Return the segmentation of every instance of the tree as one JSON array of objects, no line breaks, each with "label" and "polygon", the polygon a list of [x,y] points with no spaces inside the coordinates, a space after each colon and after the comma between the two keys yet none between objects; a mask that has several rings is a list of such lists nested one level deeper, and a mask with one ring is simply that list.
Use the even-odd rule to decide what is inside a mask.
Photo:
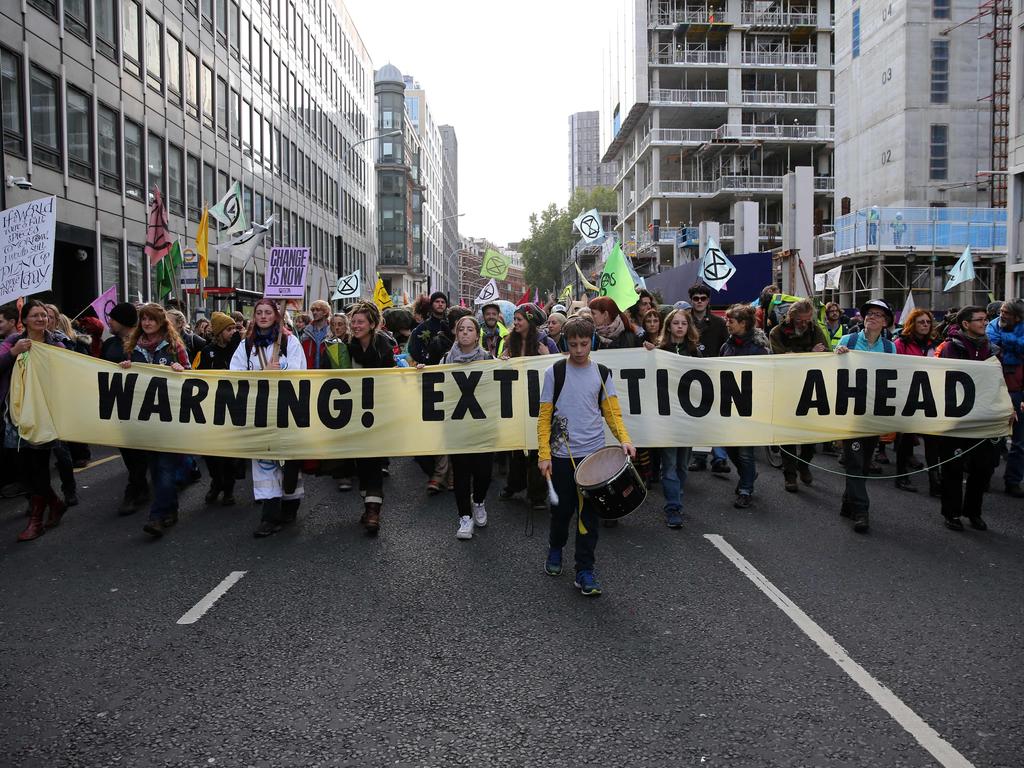
[{"label": "tree", "polygon": [[596,208],[600,211],[608,212],[617,210],[616,194],[611,188],[599,187],[591,191],[577,190],[570,199],[566,208],[560,209],[553,202],[539,214],[535,213],[530,216],[530,235],[520,245],[524,263],[526,284],[547,290],[554,289],[556,293],[560,288],[563,258],[578,240],[579,234],[573,230],[572,222],[580,212]]}]

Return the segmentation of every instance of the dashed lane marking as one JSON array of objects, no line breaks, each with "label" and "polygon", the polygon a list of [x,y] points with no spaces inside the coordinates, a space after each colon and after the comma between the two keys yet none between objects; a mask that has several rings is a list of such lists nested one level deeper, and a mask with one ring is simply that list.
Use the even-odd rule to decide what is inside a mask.
[{"label": "dashed lane marking", "polygon": [[234,571],[229,575],[177,621],[179,625],[195,624],[214,604],[223,595],[248,572],[244,571]]},{"label": "dashed lane marking", "polygon": [[706,538],[743,573],[773,602],[828,656],[926,750],[945,768],[974,768],[970,762],[893,693],[856,662],[836,640],[806,614],[730,545],[720,534],[704,534]]},{"label": "dashed lane marking", "polygon": [[120,457],[120,454],[114,454],[92,462],[91,462],[84,467],[74,469],[73,472],[78,473],[91,469]]}]

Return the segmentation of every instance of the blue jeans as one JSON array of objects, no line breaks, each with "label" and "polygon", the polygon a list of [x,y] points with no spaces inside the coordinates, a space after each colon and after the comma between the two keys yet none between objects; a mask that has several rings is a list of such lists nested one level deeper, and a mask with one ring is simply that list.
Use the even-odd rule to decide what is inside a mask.
[{"label": "blue jeans", "polygon": [[737,495],[753,495],[754,483],[757,476],[753,447],[746,447],[726,448],[728,456],[736,467],[739,477],[737,488]]},{"label": "blue jeans", "polygon": [[153,491],[152,503],[149,515],[150,520],[161,520],[169,514],[176,512],[178,507],[178,498],[176,480],[176,473],[182,462],[182,456],[178,454],[162,452],[151,452],[149,456],[149,462]]},{"label": "blue jeans", "polygon": [[661,448],[661,470],[662,486],[665,499],[664,511],[667,513],[675,511],[681,511],[683,494],[685,484],[692,451],[690,447]]},{"label": "blue jeans", "polygon": [[[1024,480],[1024,418],[1019,417],[1012,427],[1011,442],[1004,475],[1004,482],[1007,486],[1019,484]],[[1014,392],[1010,394],[1015,414],[1020,412],[1020,406],[1024,396],[1023,392]]]},{"label": "blue jeans", "polygon": [[[729,456],[726,448],[711,448],[711,454],[712,460],[716,460],[728,461]],[[694,455],[695,460],[699,462],[702,466],[706,466],[708,453],[704,452],[699,452]]]}]

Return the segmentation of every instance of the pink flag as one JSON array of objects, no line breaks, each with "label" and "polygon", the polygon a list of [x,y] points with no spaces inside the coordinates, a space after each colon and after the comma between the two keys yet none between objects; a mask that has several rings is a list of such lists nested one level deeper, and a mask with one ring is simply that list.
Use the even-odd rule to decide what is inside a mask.
[{"label": "pink flag", "polygon": [[150,265],[154,266],[164,259],[170,251],[171,243],[167,227],[167,215],[162,196],[158,187],[154,184],[153,193],[153,200],[150,205],[145,247],[145,252],[149,259]]},{"label": "pink flag", "polygon": [[109,288],[90,304],[98,319],[106,326],[108,325],[108,315],[110,311],[117,303],[117,288],[115,284]]}]

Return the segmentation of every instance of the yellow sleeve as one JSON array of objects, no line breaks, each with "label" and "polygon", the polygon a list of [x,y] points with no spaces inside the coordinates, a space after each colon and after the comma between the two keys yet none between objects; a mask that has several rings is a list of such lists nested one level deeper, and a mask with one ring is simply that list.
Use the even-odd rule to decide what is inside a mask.
[{"label": "yellow sleeve", "polygon": [[553,403],[541,403],[537,422],[538,442],[538,460],[551,460],[551,453],[550,441],[553,410]]},{"label": "yellow sleeve", "polygon": [[613,434],[620,443],[632,443],[623,421],[617,396],[608,396],[602,400],[601,407],[602,413],[609,428]]}]

